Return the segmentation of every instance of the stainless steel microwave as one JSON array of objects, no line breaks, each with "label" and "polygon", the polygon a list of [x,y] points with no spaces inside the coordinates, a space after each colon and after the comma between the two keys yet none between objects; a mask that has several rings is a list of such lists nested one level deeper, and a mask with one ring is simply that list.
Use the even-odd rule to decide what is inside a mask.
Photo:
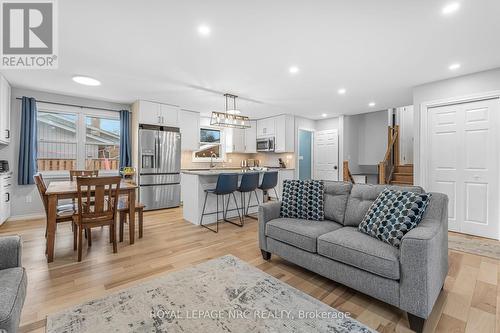
[{"label": "stainless steel microwave", "polygon": [[275,138],[273,137],[269,137],[267,138],[261,138],[257,139],[257,151],[269,152],[270,151],[275,151]]}]

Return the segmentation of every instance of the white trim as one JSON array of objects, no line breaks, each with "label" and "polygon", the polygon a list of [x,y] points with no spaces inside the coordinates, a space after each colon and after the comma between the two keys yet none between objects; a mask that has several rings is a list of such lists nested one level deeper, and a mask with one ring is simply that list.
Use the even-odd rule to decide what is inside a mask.
[{"label": "white trim", "polygon": [[499,98],[500,100],[500,90],[493,91],[447,98],[431,101],[424,102],[420,104],[420,122],[419,127],[420,131],[419,148],[419,164],[420,168],[419,177],[415,185],[419,185],[427,189],[429,184],[428,173],[429,175],[428,164],[429,161],[428,156],[428,113],[431,108],[455,104],[472,102],[476,101]]},{"label": "white trim", "polygon": [[16,221],[23,220],[29,220],[44,219],[46,218],[45,214],[41,213],[32,213],[34,214],[17,215],[9,217],[6,222]]},{"label": "white trim", "polygon": [[296,167],[297,173],[296,178],[299,179],[300,171],[299,151],[300,149],[300,137],[299,132],[302,131],[306,131],[311,133],[311,179],[314,179],[314,153],[315,133],[315,129],[300,127],[297,130],[297,142],[296,163]]}]

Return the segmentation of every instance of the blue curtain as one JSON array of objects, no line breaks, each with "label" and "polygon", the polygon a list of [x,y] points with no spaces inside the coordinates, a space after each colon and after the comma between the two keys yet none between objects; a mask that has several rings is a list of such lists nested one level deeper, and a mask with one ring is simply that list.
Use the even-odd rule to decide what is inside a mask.
[{"label": "blue curtain", "polygon": [[132,162],[131,157],[131,144],[130,121],[130,112],[126,110],[121,110],[120,113],[120,168],[131,166]]},{"label": "blue curtain", "polygon": [[37,111],[36,100],[33,98],[22,96],[21,115],[20,142],[18,172],[18,184],[23,185],[34,184],[34,180],[33,177],[37,170],[36,160],[37,158]]}]

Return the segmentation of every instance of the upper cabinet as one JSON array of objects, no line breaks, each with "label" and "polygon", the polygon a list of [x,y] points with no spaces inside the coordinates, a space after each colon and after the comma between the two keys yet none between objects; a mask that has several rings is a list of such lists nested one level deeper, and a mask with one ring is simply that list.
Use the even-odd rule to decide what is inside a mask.
[{"label": "upper cabinet", "polygon": [[0,144],[7,144],[10,142],[11,138],[10,115],[11,111],[11,88],[9,83],[4,77],[0,75]]},{"label": "upper cabinet", "polygon": [[179,125],[181,133],[181,147],[182,151],[194,151],[199,149],[200,137],[200,117],[199,113],[189,111],[181,110],[179,114]]},{"label": "upper cabinet", "polygon": [[227,128],[224,130],[225,136],[226,149],[226,153],[256,153],[256,121],[250,121],[251,127],[243,129],[237,128]]},{"label": "upper cabinet", "polygon": [[295,142],[295,127],[294,116],[290,115],[282,115],[263,119],[257,121],[257,138],[270,137],[275,137],[275,152],[279,153],[290,152],[294,152]]},{"label": "upper cabinet", "polygon": [[136,102],[137,106],[139,122],[141,124],[145,124],[163,126],[179,127],[179,116],[180,110],[178,107],[147,101],[141,100]]},{"label": "upper cabinet", "polygon": [[245,152],[248,153],[257,153],[256,147],[257,129],[257,122],[255,121],[250,121],[251,127],[245,129]]},{"label": "upper cabinet", "polygon": [[275,134],[275,118],[277,117],[273,117],[269,118],[265,118],[257,121],[257,138],[267,137],[276,135]]}]

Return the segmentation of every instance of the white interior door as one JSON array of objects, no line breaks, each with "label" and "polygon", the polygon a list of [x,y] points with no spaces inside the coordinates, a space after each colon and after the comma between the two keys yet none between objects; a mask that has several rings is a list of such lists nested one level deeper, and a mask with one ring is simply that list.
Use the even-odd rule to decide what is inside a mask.
[{"label": "white interior door", "polygon": [[338,130],[326,130],[315,132],[315,139],[314,144],[315,148],[314,169],[314,179],[325,180],[339,181],[338,137]]},{"label": "white interior door", "polygon": [[498,189],[499,180],[498,169],[499,148],[498,139],[498,114],[500,110],[499,98],[437,107],[429,109],[428,120],[429,146],[430,152],[428,164],[429,168],[429,191],[443,192],[449,196],[449,230],[497,239],[499,238],[498,204],[499,200]]}]

